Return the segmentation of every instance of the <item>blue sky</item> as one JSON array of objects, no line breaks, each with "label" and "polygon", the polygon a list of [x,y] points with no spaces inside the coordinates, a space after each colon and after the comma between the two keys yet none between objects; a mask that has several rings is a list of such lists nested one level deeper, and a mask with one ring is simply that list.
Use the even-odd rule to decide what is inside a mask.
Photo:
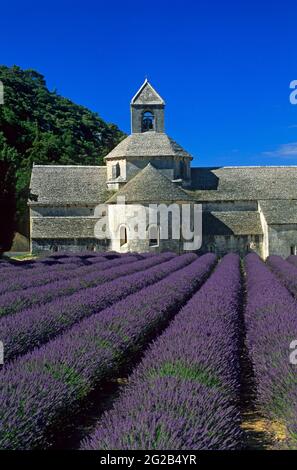
[{"label": "blue sky", "polygon": [[103,119],[115,123],[126,132],[130,131],[129,101],[147,76],[166,102],[166,131],[195,157],[195,164],[203,166],[242,165],[297,165],[297,106],[289,103],[290,82],[297,79],[297,1],[251,0],[247,1],[151,0],[146,1],[124,0],[103,1],[99,0],[21,1],[12,0],[1,4],[0,30],[1,34],[0,63],[7,65],[17,64],[23,68],[33,68],[45,75],[49,88],[97,112]]}]

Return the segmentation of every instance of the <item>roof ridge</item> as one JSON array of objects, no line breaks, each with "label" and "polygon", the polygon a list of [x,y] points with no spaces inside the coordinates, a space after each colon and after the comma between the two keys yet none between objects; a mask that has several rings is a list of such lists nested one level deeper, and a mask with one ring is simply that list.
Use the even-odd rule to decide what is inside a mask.
[{"label": "roof ridge", "polygon": [[297,165],[250,165],[240,166],[242,165],[234,166],[223,166],[217,165],[219,166],[200,166],[202,167],[195,166],[191,168],[194,169],[216,169],[237,168],[241,169],[248,168],[246,169],[255,168],[297,168]]},{"label": "roof ridge", "polygon": [[36,168],[106,168],[106,165],[37,165],[33,164],[33,167]]}]

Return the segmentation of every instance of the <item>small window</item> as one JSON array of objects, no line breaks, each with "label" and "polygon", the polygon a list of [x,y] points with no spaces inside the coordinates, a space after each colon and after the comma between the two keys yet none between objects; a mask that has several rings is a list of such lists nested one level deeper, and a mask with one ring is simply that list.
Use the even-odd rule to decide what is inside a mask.
[{"label": "small window", "polygon": [[180,161],[179,164],[179,178],[184,179],[188,179],[188,166],[186,162],[184,161]]},{"label": "small window", "polygon": [[120,229],[120,246],[122,247],[123,245],[127,244],[127,228],[125,226],[121,226]]},{"label": "small window", "polygon": [[119,177],[120,175],[120,167],[119,163],[115,163],[117,164],[112,165],[112,179],[115,179]]},{"label": "small window", "polygon": [[185,178],[185,168],[183,160],[182,162],[181,160],[179,166],[180,168],[180,172],[179,170],[180,176],[180,178],[183,179]]},{"label": "small window", "polygon": [[54,252],[58,252],[58,246],[56,245],[52,245],[51,248],[52,251]]},{"label": "small window", "polygon": [[154,129],[154,116],[151,112],[147,111],[148,112],[143,113],[142,120],[142,132],[150,131]]},{"label": "small window", "polygon": [[153,247],[154,246],[159,246],[159,231],[157,226],[153,225],[154,226],[150,226],[148,231],[149,235],[149,246]]},{"label": "small window", "polygon": [[292,255],[297,255],[297,247],[296,245],[292,245],[290,249],[291,256]]}]

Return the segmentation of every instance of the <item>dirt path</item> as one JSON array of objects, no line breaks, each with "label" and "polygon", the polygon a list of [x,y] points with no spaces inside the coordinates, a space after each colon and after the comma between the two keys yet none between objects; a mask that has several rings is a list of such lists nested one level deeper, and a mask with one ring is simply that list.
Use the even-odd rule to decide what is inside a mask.
[{"label": "dirt path", "polygon": [[245,347],[241,359],[242,382],[241,383],[241,402],[242,424],[241,426],[245,434],[244,448],[250,450],[268,450],[286,448],[285,444],[286,440],[286,429],[282,424],[270,421],[263,416],[257,408],[256,404],[255,385],[252,367]]}]

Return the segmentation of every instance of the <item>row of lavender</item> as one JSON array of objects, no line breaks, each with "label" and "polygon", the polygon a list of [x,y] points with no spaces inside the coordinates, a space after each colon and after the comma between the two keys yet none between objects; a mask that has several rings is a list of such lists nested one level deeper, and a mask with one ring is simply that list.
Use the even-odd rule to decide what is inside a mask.
[{"label": "row of lavender", "polygon": [[252,254],[247,256],[245,263],[247,284],[247,303],[245,311],[245,317],[247,332],[247,343],[254,370],[257,390],[257,400],[260,407],[267,417],[274,421],[285,424],[289,438],[295,447],[297,445],[297,366],[290,359],[291,351],[290,347],[297,338],[297,302],[289,291],[296,295],[297,271],[294,266],[278,257],[272,255],[268,260],[268,266],[256,255]]},{"label": "row of lavender", "polygon": [[[97,255],[91,258],[81,258],[69,256],[64,258],[61,260],[56,260],[55,257],[49,260],[45,259],[36,260],[29,264],[25,264],[25,262],[20,262],[11,264],[7,267],[1,269],[2,263],[0,263],[0,271],[1,281],[12,281],[15,283],[23,281],[29,276],[40,275],[53,272],[61,273],[62,274],[70,269],[76,269],[82,267],[92,267],[93,264],[97,264],[98,262],[112,260],[118,258],[124,258],[132,255],[129,253],[125,254],[113,253],[98,253]],[[143,259],[143,255],[133,254],[138,259]],[[22,287],[21,285],[16,288]]]},{"label": "row of lavender", "polygon": [[167,329],[151,346],[130,379],[129,384],[116,402],[113,409],[104,415],[91,438],[83,442],[82,449],[178,449],[234,449],[241,446],[241,438],[239,405],[240,371],[239,365],[241,328],[239,310],[241,288],[240,261],[237,255],[230,254],[223,259],[214,273],[184,307]]},{"label": "row of lavender", "polygon": [[[81,290],[71,295],[58,298],[41,306],[37,306],[0,319],[0,337],[5,346],[5,363],[48,341],[82,319],[98,313],[105,308],[135,292],[157,282],[173,272],[184,267],[196,259],[196,254],[187,254],[172,258],[169,254],[163,254],[153,258],[141,261],[128,265],[125,271],[126,275],[110,282],[100,283],[95,287]],[[118,267],[116,272],[118,276],[123,275],[123,271]],[[128,275],[133,269],[138,272]],[[114,269],[108,271],[114,273]]]},{"label": "row of lavender", "polygon": [[46,258],[40,258],[35,260],[23,261],[4,260],[0,258],[0,281],[9,279],[14,280],[15,276],[19,279],[25,279],[26,276],[45,272],[58,271],[62,273],[70,268],[86,267],[90,267],[94,264],[96,264],[102,260],[103,261],[111,260],[117,258],[124,258],[133,255],[138,259],[142,259],[154,256],[156,254],[146,253],[142,254],[134,253],[130,253],[122,254],[114,252],[110,252],[94,253],[90,252],[82,255],[75,254],[61,255],[58,256],[52,255]]},{"label": "row of lavender", "polygon": [[15,272],[14,276],[8,276],[7,273],[0,285],[0,295],[4,293],[23,290],[34,287],[42,286],[56,281],[69,280],[79,276],[81,277],[100,269],[101,270],[110,264],[115,266],[124,262],[135,261],[139,258],[135,256],[131,255],[124,257],[116,257],[112,259],[108,259],[103,256],[99,256],[96,259],[96,263],[92,263],[91,265],[83,265],[79,264],[65,263],[62,267],[55,265],[51,267],[43,267],[25,272]]},{"label": "row of lavender", "polygon": [[267,262],[268,265],[279,278],[281,281],[293,295],[293,296],[297,297],[297,264],[295,264],[295,256],[290,256],[287,261],[279,256],[274,255],[268,257]]},{"label": "row of lavender", "polygon": [[[149,317],[148,330],[154,332],[162,320],[162,303],[157,291],[157,303],[153,304],[155,287],[175,276],[175,282],[181,284],[184,271],[202,262],[203,273],[199,275],[198,285],[214,263],[214,258],[203,257],[193,263],[196,255],[185,255],[154,266],[143,273],[138,273],[93,288],[89,288],[47,304],[43,310],[36,308],[3,318],[3,330],[8,346],[8,359],[12,359],[47,341],[43,347],[15,360],[2,373],[5,378],[12,378],[15,372],[23,384],[16,390],[16,381],[11,384],[12,397],[6,398],[7,410],[0,412],[0,422],[4,419],[0,437],[0,448],[31,448],[45,446],[48,427],[55,423],[67,405],[75,406],[78,397],[86,396],[95,384],[114,372],[130,348],[141,349],[149,336],[145,323]],[[82,448],[153,448],[164,449],[235,448],[241,445],[238,408],[240,319],[239,310],[240,275],[237,256],[230,255],[225,257],[213,275],[192,299],[167,330],[148,351],[142,363],[133,374],[129,386],[116,404],[114,410],[104,416],[91,439],[84,442]],[[248,347],[255,371],[258,403],[269,418],[285,423],[293,440],[297,438],[297,411],[295,366],[289,363],[290,342],[297,338],[297,304],[286,288],[280,284],[279,279],[294,294],[294,266],[276,257],[270,257],[268,263],[278,277],[255,255],[249,255],[245,262],[247,278],[247,300],[245,314]],[[83,367],[87,356],[91,362],[84,374],[79,363],[80,356],[76,353],[73,341],[76,337],[79,351],[83,351]],[[134,301],[143,295],[145,319],[136,318],[138,305]],[[29,419],[28,405],[33,405],[39,424]],[[100,312],[111,303],[110,291],[119,293],[112,300],[125,299]],[[59,400],[52,412],[48,408],[48,397]],[[175,270],[182,269],[149,288],[144,288]],[[166,318],[179,307],[173,303],[166,311]],[[27,440],[23,433],[26,420],[31,435]],[[21,402],[19,393],[28,393],[28,401]],[[8,396],[8,386],[0,391],[0,397]],[[93,328],[96,336],[87,345],[87,334],[92,338]],[[43,404],[40,413],[36,404],[39,398]],[[98,329],[106,325],[110,325],[105,334]],[[122,412],[130,406],[130,417]],[[67,329],[57,340],[50,339]],[[78,319],[84,319],[80,324],[71,327]],[[82,343],[78,338],[82,327]],[[127,324],[133,318],[131,330]],[[132,330],[138,326],[136,337]],[[45,392],[47,379],[50,388]],[[132,260],[128,267],[138,263]],[[16,407],[11,406],[14,397]],[[180,269],[191,262],[188,268]],[[99,347],[99,358],[95,359]],[[63,353],[67,352],[64,363]]]},{"label": "row of lavender", "polygon": [[70,276],[57,281],[45,283],[45,285],[39,285],[35,286],[36,279],[32,281],[32,286],[25,289],[18,290],[14,290],[1,295],[0,302],[0,317],[6,315],[20,311],[32,306],[44,304],[55,299],[69,295],[78,291],[84,289],[111,281],[119,277],[148,268],[161,262],[176,257],[171,253],[165,253],[157,256],[139,261],[135,256],[122,257],[109,261],[97,263],[96,267],[92,267],[90,271],[87,272],[79,270],[74,277]]},{"label": "row of lavender", "polygon": [[[179,314],[174,323],[152,347],[141,364],[133,374],[129,386],[116,403],[113,410],[104,415],[92,437],[83,443],[82,449],[132,448],[164,449],[209,448],[227,448],[218,438],[229,434],[217,430],[210,434],[207,433],[209,419],[212,424],[216,423],[216,414],[214,410],[209,413],[207,396],[200,391],[201,400],[191,400],[191,387],[186,388],[186,382],[195,380],[197,375],[202,382],[210,380],[213,376],[204,373],[203,367],[193,368],[194,358],[187,362],[187,345],[199,348],[204,338],[201,322],[206,320],[198,315],[201,311],[211,311],[202,296],[215,279],[214,274],[189,304],[189,308],[183,309],[188,313],[187,318]],[[256,255],[249,255],[245,261],[247,280],[247,302],[245,312],[245,321],[247,329],[247,344],[255,372],[257,391],[257,401],[265,415],[271,419],[285,424],[291,441],[295,447],[297,439],[297,381],[296,362],[290,362],[290,346],[297,345],[297,304],[289,292],[297,296],[297,257],[289,257],[288,262],[277,256],[271,256],[268,260],[268,265],[275,272],[275,276]],[[185,339],[183,332],[187,332],[187,322],[196,325],[191,313],[197,314],[199,336],[195,336],[189,327],[190,333]],[[237,429],[233,429],[234,434],[228,444],[235,446],[240,442],[234,437]],[[193,304],[195,298],[203,300],[203,307]],[[206,340],[203,355],[207,355],[208,349],[212,351]],[[213,357],[208,357],[205,364],[212,365]],[[217,335],[220,346],[225,342]],[[229,326],[227,336],[233,330]],[[216,364],[218,370],[223,363]],[[224,415],[219,405],[217,409]],[[224,423],[228,424],[228,419],[224,419]],[[281,286],[280,279],[286,287]],[[228,278],[232,283],[232,275]]]},{"label": "row of lavender", "polygon": [[0,395],[1,406],[0,413],[0,448],[29,449],[39,447],[45,448],[50,444],[47,439],[49,430],[58,423],[64,413],[70,414],[80,402],[82,398],[87,396],[94,387],[114,374],[125,361],[130,361],[131,353],[139,351],[147,344],[153,334],[160,330],[197,289],[205,279],[216,261],[215,255],[210,254],[194,260],[187,266],[177,271],[151,286],[142,289],[98,313],[84,319],[59,336],[37,349],[20,357],[11,363],[1,372]]},{"label": "row of lavender", "polygon": [[[20,271],[25,271],[39,268],[43,266],[49,266],[54,263],[58,265],[59,264],[63,264],[69,262],[87,262],[100,256],[105,256],[105,252],[91,253],[93,252],[77,253],[78,254],[67,252],[69,253],[54,253],[50,255],[46,256],[42,256],[35,259],[15,260],[16,259],[0,258],[0,273],[5,271],[16,270]],[[113,255],[117,253],[111,252],[106,253]]]}]

